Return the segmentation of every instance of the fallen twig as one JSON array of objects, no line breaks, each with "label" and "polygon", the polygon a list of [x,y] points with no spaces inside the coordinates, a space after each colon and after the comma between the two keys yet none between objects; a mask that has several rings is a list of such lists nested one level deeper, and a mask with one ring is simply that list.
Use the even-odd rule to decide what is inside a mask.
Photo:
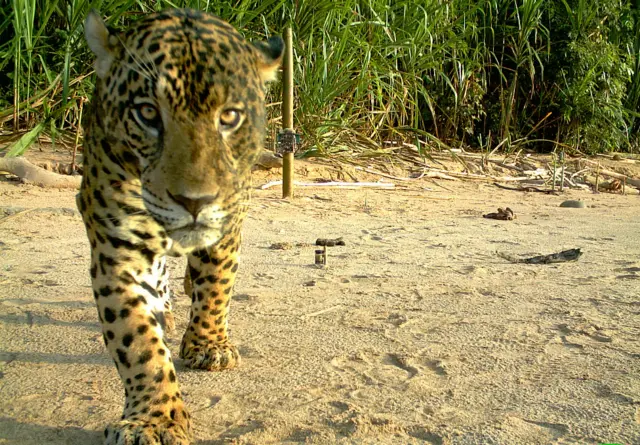
[{"label": "fallen twig", "polygon": [[590,171],[592,169],[588,167],[587,167],[571,174],[570,179],[572,180],[576,177],[580,175],[584,174]]},{"label": "fallen twig", "polygon": [[299,318],[304,319],[305,319],[317,316],[338,309],[340,309],[344,306],[340,305],[334,305],[334,306],[318,311],[311,313],[303,315]]},{"label": "fallen twig", "polygon": [[0,224],[1,224],[8,221],[9,220],[17,217],[34,211],[38,209],[36,208],[30,208],[32,209],[27,209],[19,211],[13,214],[12,214],[0,219]]},{"label": "fallen twig", "polygon": [[383,172],[379,172],[370,168],[365,168],[357,166],[356,165],[355,170],[363,171],[368,173],[377,175],[390,179],[398,180],[403,181],[408,181],[417,180],[425,176],[425,170],[419,177],[413,178],[399,177],[384,173]]},{"label": "fallen twig", "polygon": [[510,165],[500,161],[490,160],[489,158],[489,162],[494,164],[503,168],[510,169],[514,170],[520,173],[524,173],[524,169],[515,165]]},{"label": "fallen twig", "polygon": [[541,189],[537,187],[523,185],[519,187],[511,187],[496,183],[494,183],[495,186],[503,189],[512,191],[533,192],[538,192],[548,194],[560,194],[557,191],[549,189]]}]

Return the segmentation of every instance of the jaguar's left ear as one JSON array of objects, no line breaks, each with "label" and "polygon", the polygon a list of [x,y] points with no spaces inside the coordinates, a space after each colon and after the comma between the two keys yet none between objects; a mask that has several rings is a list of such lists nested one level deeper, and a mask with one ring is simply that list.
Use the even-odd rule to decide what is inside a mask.
[{"label": "jaguar's left ear", "polygon": [[275,80],[277,77],[277,72],[281,63],[285,47],[283,39],[278,36],[269,38],[266,42],[254,42],[253,44],[258,50],[258,66],[259,72],[264,83]]}]

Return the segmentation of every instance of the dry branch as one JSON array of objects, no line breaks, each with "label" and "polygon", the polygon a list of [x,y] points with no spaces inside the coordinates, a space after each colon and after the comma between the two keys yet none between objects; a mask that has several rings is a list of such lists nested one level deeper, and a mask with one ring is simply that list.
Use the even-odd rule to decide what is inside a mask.
[{"label": "dry branch", "polygon": [[433,171],[427,171],[426,166],[420,175],[414,178],[399,177],[391,175],[368,168],[356,167],[354,169],[377,175],[390,179],[398,180],[403,181],[411,181],[418,180],[424,178],[433,178],[451,180],[457,180],[457,179],[447,174],[439,172]]},{"label": "dry branch", "polygon": [[330,307],[311,313],[305,314],[299,317],[301,319],[306,319],[310,318],[327,313],[334,310],[341,309],[343,308],[343,305],[335,305]]},{"label": "dry branch", "polygon": [[631,185],[637,188],[640,188],[640,179],[632,178],[626,175],[615,172],[604,168],[597,162],[589,160],[583,160],[587,163],[599,167],[599,174],[602,175],[612,177],[624,181],[629,185]]},{"label": "dry branch", "polygon": [[[309,183],[294,181],[294,186],[305,187],[323,187],[346,188],[376,188],[393,189],[396,185],[392,183],[362,182],[313,182]],[[264,190],[275,186],[282,185],[282,180],[277,180],[266,183],[258,188]]]},{"label": "dry branch", "polygon": [[513,182],[531,180],[531,177],[527,176],[522,177],[517,177],[507,176],[499,177],[488,175],[475,174],[471,173],[458,172],[454,172],[437,169],[430,169],[431,172],[435,172],[444,174],[449,175],[455,178],[468,179],[489,181],[494,182]]}]

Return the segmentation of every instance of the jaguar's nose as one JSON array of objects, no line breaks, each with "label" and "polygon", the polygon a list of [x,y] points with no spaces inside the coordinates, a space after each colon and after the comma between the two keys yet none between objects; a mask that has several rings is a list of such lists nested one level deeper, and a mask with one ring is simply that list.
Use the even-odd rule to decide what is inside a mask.
[{"label": "jaguar's nose", "polygon": [[184,208],[196,219],[198,215],[205,206],[212,204],[215,200],[215,196],[206,196],[194,199],[187,197],[183,195],[174,195],[169,192],[167,192],[171,199],[172,199]]}]

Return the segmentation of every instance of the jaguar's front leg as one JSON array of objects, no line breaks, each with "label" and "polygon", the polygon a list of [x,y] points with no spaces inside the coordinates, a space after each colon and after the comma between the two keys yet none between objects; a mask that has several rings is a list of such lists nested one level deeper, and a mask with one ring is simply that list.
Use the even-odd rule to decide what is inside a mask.
[{"label": "jaguar's front leg", "polygon": [[165,333],[172,333],[175,329],[175,319],[172,310],[172,295],[169,284],[169,273],[168,273],[166,257],[159,258],[154,265],[154,275],[158,276],[156,289],[161,303],[162,303],[162,312],[158,315],[162,318],[161,323],[163,326]]},{"label": "jaguar's front leg", "polygon": [[170,351],[164,340],[164,333],[160,322],[162,302],[156,288],[157,283],[146,281],[150,278],[143,273],[144,265],[154,261],[149,255],[150,251],[107,235],[104,245],[98,244],[92,253],[92,266],[91,271],[94,294],[98,308],[105,343],[115,363],[125,388],[126,402],[121,420],[110,425],[105,431],[105,444],[110,445],[156,444],[177,445],[187,445],[191,443],[190,420],[182,399]]},{"label": "jaguar's front leg", "polygon": [[238,266],[238,251],[240,244],[239,228],[226,236],[214,247],[200,250],[189,255],[188,276],[185,280],[186,290],[190,292],[192,301],[189,324],[181,342],[180,356],[190,368],[214,370],[230,369],[240,364],[240,357],[237,348],[230,343],[228,335],[228,316],[233,287]]}]

